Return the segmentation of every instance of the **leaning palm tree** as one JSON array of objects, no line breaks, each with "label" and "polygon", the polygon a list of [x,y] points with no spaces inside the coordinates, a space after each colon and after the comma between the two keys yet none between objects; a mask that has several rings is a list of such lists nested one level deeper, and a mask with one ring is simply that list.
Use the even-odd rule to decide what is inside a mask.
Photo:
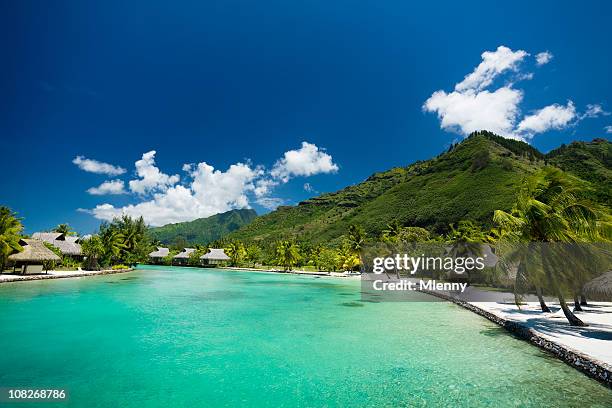
[{"label": "leaning palm tree", "polygon": [[20,221],[16,216],[9,208],[2,206],[0,209],[0,273],[4,270],[7,259],[10,254],[14,252],[21,252],[22,248],[19,244],[21,230],[22,232],[23,227]]},{"label": "leaning palm tree", "polygon": [[[546,167],[540,171],[526,179],[518,195],[516,203],[511,212],[495,211],[494,220],[513,240],[524,243],[539,243],[538,247],[541,267],[525,272],[528,279],[535,283],[546,283],[557,297],[565,316],[571,325],[580,326],[587,325],[568,308],[564,292],[573,289],[574,275],[575,271],[568,267],[568,257],[563,254],[564,248],[563,244],[605,240],[609,239],[610,216],[596,206],[578,198],[577,193],[587,188],[584,182],[553,167]],[[576,267],[575,262],[570,263]]]}]

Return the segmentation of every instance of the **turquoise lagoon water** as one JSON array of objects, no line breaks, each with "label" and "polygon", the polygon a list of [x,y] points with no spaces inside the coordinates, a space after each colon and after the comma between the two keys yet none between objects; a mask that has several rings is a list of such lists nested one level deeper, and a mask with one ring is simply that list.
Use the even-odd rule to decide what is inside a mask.
[{"label": "turquoise lagoon water", "polygon": [[[56,406],[103,407],[142,407],[251,406],[274,407],[433,406],[612,407],[612,391],[480,317],[451,304],[439,302],[389,303],[361,302],[359,281],[260,273],[184,268],[146,267],[131,273],[87,278],[0,284],[0,387],[40,387],[63,388],[69,392],[69,400]],[[21,402],[4,406],[28,406]],[[47,404],[31,403],[38,408]]]}]

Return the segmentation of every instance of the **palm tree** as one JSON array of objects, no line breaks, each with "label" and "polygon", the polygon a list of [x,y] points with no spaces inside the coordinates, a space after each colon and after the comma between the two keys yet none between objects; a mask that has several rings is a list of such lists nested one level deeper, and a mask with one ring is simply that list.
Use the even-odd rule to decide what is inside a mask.
[{"label": "palm tree", "polygon": [[225,252],[230,258],[230,266],[238,266],[239,262],[243,260],[246,255],[246,251],[243,243],[239,241],[231,241],[225,248]]},{"label": "palm tree", "polygon": [[74,235],[76,234],[68,224],[64,223],[60,224],[53,229],[54,232],[61,233],[65,235]]},{"label": "palm tree", "polygon": [[4,270],[7,258],[12,253],[16,251],[20,252],[24,249],[19,245],[21,230],[22,232],[23,227],[20,221],[16,216],[9,208],[2,206],[0,209],[0,273]]},{"label": "palm tree", "polygon": [[565,316],[572,326],[586,326],[568,307],[564,295],[565,290],[574,290],[575,268],[580,266],[564,253],[566,247],[560,244],[600,241],[609,241],[610,225],[610,215],[593,204],[577,198],[576,193],[588,189],[584,182],[553,167],[547,167],[525,180],[511,212],[495,211],[494,220],[513,241],[525,243],[539,242],[540,267],[526,272],[529,279],[537,285],[545,282],[557,297]]},{"label": "palm tree", "polygon": [[111,264],[115,262],[120,259],[121,254],[125,247],[124,242],[124,236],[117,229],[108,227],[101,226],[100,233],[101,240],[104,247],[104,258],[107,264]]},{"label": "palm tree", "polygon": [[403,226],[399,221],[395,220],[388,224],[386,229],[383,230],[381,238],[383,242],[394,243],[398,242],[402,233]]},{"label": "palm tree", "polygon": [[283,267],[285,271],[289,271],[297,264],[300,259],[299,247],[295,242],[286,240],[284,241],[279,241],[276,246],[275,254],[278,265]]},{"label": "palm tree", "polygon": [[255,267],[256,263],[260,260],[262,253],[261,248],[256,244],[251,244],[246,247],[246,257],[248,261],[252,264],[252,267]]},{"label": "palm tree", "polygon": [[[478,257],[482,255],[484,249],[483,245],[488,241],[488,235],[478,226],[471,221],[459,221],[457,228],[452,224],[450,225],[451,229],[450,233],[446,237],[446,241],[452,245],[449,251],[449,256],[455,258],[474,257]],[[469,283],[469,273],[466,277]]]},{"label": "palm tree", "polygon": [[348,233],[348,242],[350,249],[356,253],[360,252],[364,245],[365,244],[366,236],[365,230],[360,226],[353,224],[349,226]]},{"label": "palm tree", "polygon": [[81,242],[82,252],[87,257],[86,264],[86,270],[95,270],[99,269],[98,260],[103,256],[105,252],[105,248],[103,244],[102,240],[99,235],[95,235]]}]

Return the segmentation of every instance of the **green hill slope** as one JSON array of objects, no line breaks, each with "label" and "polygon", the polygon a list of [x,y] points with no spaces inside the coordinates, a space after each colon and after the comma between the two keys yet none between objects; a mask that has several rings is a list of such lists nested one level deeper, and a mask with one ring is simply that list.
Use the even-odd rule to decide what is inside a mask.
[{"label": "green hill slope", "polygon": [[[325,194],[305,201],[291,207],[285,206],[265,215],[258,217],[250,224],[230,234],[228,238],[266,241],[287,238],[303,239],[314,243],[337,242],[352,223],[363,226],[369,235],[377,235],[390,223],[395,220],[409,226],[420,226],[439,233],[447,231],[449,223],[455,223],[463,219],[471,219],[486,225],[491,225],[492,212],[497,209],[508,210],[513,204],[516,192],[523,178],[545,165],[545,160],[553,161],[553,157],[547,157],[528,144],[503,138],[488,132],[478,132],[434,159],[375,174],[363,182],[333,193]],[[605,141],[608,147],[607,155],[595,157],[593,166],[610,172],[609,159],[609,142]],[[582,167],[572,168],[565,166],[567,170],[578,175]],[[564,155],[557,154],[555,160],[559,162],[563,160]],[[602,189],[603,184],[598,184],[598,190]]]},{"label": "green hill slope", "polygon": [[165,225],[161,227],[150,228],[149,233],[152,238],[158,240],[164,244],[173,244],[177,239],[182,238],[188,243],[199,243],[204,244],[215,240],[249,223],[257,217],[257,213],[251,209],[242,209],[240,210],[233,210],[223,213],[217,214],[207,218],[202,218],[191,221]]},{"label": "green hill slope", "polygon": [[592,198],[602,203],[612,204],[612,143],[604,139],[596,139],[591,142],[574,142],[568,145],[564,145],[547,153],[546,158],[549,163],[592,183],[595,189],[592,195]]}]

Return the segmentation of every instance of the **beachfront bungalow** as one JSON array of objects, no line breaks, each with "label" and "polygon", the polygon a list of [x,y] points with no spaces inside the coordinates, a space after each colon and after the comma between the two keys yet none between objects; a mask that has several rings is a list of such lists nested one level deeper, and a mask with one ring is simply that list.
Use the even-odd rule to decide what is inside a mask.
[{"label": "beachfront bungalow", "polygon": [[200,257],[201,263],[205,266],[212,266],[223,265],[227,263],[231,258],[227,255],[226,255],[223,249],[210,248],[207,253]]},{"label": "beachfront bungalow", "polygon": [[163,258],[167,256],[170,253],[169,248],[161,247],[157,247],[157,250],[148,254],[150,263],[156,264],[160,264],[163,263]]},{"label": "beachfront bungalow", "polygon": [[32,235],[32,239],[36,239],[50,244],[59,249],[64,256],[68,256],[75,259],[82,259],[83,255],[79,237],[67,235],[62,233],[50,232],[37,232]]},{"label": "beachfront bungalow", "polygon": [[13,262],[13,270],[15,273],[18,268],[21,274],[27,274],[42,273],[46,263],[51,261],[60,262],[61,258],[52,251],[46,247],[42,241],[34,239],[21,239],[19,243],[22,247],[23,251],[13,254],[8,257],[9,261]]},{"label": "beachfront bungalow", "polygon": [[180,265],[187,265],[191,253],[192,253],[196,250],[193,248],[184,248],[183,251],[173,257],[173,264]]}]

